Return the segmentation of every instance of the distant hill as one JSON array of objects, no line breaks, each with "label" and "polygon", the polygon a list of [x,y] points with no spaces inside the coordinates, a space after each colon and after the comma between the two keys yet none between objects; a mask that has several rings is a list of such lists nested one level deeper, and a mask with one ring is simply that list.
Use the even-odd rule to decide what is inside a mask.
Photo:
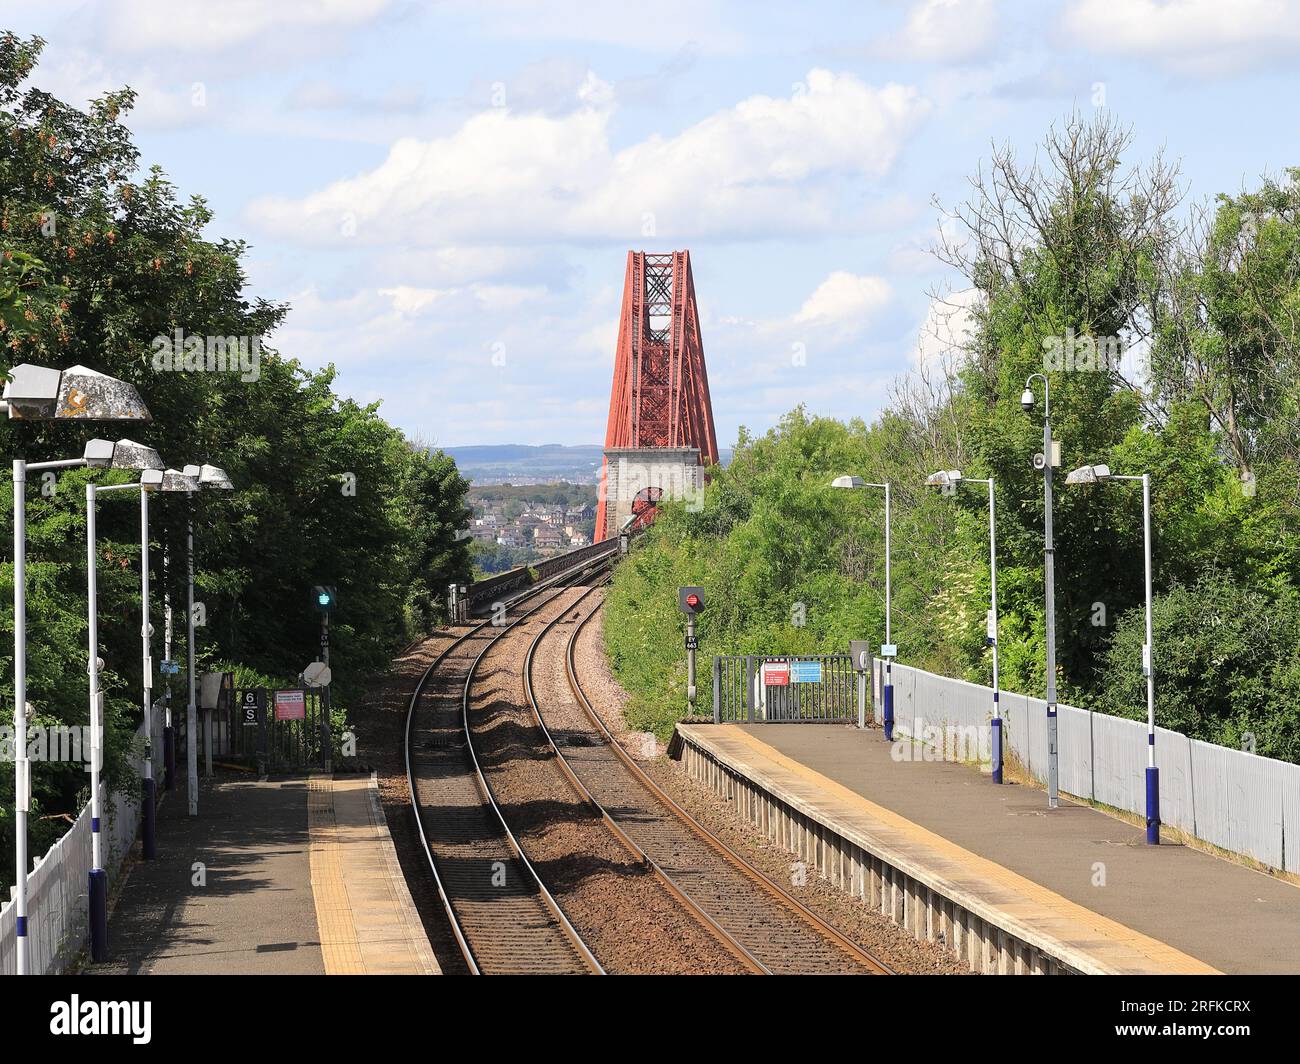
[{"label": "distant hill", "polygon": [[462,474],[476,484],[542,484],[563,481],[584,484],[598,484],[603,452],[601,445],[492,445],[453,447],[444,449],[455,461]]},{"label": "distant hill", "polygon": [[[562,481],[578,484],[594,484],[599,482],[603,448],[598,445],[525,445],[503,444],[443,448],[453,458],[462,474],[475,484],[494,484],[509,483],[519,485],[556,483]],[[725,448],[720,455],[723,465],[730,461],[731,451]]]}]

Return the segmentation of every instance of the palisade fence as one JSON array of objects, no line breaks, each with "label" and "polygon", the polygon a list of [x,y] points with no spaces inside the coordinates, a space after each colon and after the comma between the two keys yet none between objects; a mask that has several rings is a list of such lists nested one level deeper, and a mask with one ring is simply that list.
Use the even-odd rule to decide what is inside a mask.
[{"label": "palisade fence", "polygon": [[[1300,873],[1300,766],[1189,738],[1178,732],[1156,727],[1156,762],[1160,772],[1160,812],[1162,822],[1228,851],[1249,856],[1275,869]],[[1145,814],[1146,723],[1062,705],[1058,705],[1058,762],[1061,791],[1141,815]],[[919,738],[917,722],[929,726],[986,727],[991,717],[992,689],[895,663],[893,667],[895,722]],[[999,695],[1005,747],[1037,781],[1046,777],[1046,701],[1002,690]],[[877,658],[873,664],[874,716],[879,723],[882,713],[880,690],[884,664]]]},{"label": "palisade fence", "polygon": [[[70,829],[50,849],[28,875],[28,913],[29,969],[32,974],[57,974],[88,944],[88,877],[92,862],[91,807],[88,802]],[[128,758],[132,771],[131,778],[122,782],[124,792],[110,792],[106,783],[100,782],[106,819],[104,834],[106,869],[112,886],[137,835],[141,814],[140,791],[144,729],[143,725],[137,730],[135,748]],[[12,895],[0,910],[0,975],[13,975],[16,969],[16,933]],[[160,707],[152,713],[154,765],[160,788],[164,722]],[[2,763],[0,769],[12,770],[12,763]]]}]

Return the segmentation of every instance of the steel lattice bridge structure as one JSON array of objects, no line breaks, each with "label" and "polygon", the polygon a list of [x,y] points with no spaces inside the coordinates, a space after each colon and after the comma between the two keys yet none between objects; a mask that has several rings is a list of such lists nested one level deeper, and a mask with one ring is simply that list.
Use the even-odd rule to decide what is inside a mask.
[{"label": "steel lattice bridge structure", "polygon": [[719,460],[689,250],[666,253],[628,252],[594,540],[604,540],[624,529],[650,523],[660,499],[692,497],[703,491],[703,469]]}]

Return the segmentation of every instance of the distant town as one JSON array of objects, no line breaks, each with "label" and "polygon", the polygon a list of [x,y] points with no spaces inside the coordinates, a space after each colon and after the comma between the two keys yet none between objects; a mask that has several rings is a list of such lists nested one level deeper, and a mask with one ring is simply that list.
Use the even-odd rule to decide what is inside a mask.
[{"label": "distant town", "polygon": [[589,544],[594,532],[597,497],[597,488],[591,485],[560,482],[541,485],[479,484],[470,489],[469,502],[473,510],[469,531],[473,541],[473,557],[476,568],[487,575]]}]

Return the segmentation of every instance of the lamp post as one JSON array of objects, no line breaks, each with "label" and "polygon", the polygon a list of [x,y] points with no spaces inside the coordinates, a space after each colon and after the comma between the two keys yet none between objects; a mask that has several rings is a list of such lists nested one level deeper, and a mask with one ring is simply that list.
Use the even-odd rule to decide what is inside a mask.
[{"label": "lamp post", "polygon": [[1159,789],[1158,769],[1155,762],[1155,700],[1152,608],[1153,582],[1150,487],[1150,474],[1122,475],[1112,473],[1106,464],[1079,467],[1066,476],[1067,485],[1090,484],[1109,480],[1140,481],[1142,485],[1144,541],[1145,641],[1142,650],[1142,668],[1146,679],[1148,760],[1145,774],[1146,796],[1146,842],[1158,846],[1160,839]]},{"label": "lamp post", "polygon": [[937,471],[926,479],[926,484],[955,492],[958,483],[982,484],[987,486],[989,525],[990,591],[990,608],[986,629],[986,638],[992,649],[992,669],[993,707],[991,721],[991,780],[996,784],[1002,784],[1003,748],[999,698],[999,666],[996,545],[995,494],[994,479],[965,478],[960,470]]},{"label": "lamp post", "polygon": [[885,643],[880,649],[886,663],[886,677],[883,689],[883,724],[885,741],[893,741],[894,709],[892,674],[892,662],[898,650],[892,641],[891,578],[891,486],[889,482],[877,483],[867,482],[858,476],[845,476],[835,477],[831,486],[837,489],[884,489],[885,571]]},{"label": "lamp post", "polygon": [[[89,712],[91,739],[92,865],[89,875],[89,923],[91,960],[97,963],[107,960],[107,884],[102,841],[102,803],[100,783],[104,749],[102,696],[99,687],[99,674],[103,663],[99,655],[98,632],[96,500],[99,493],[139,489],[142,499],[162,482],[161,461],[152,449],[122,441],[129,446],[127,455],[113,457],[113,467],[134,468],[134,462],[152,462],[142,468],[140,482],[100,487],[93,483],[86,484],[87,519],[86,524],[87,554]],[[142,580],[145,652],[143,662],[145,670],[145,727],[148,736],[150,724],[148,694],[149,683],[148,639],[147,554],[141,557],[145,575]],[[152,813],[147,803],[152,801],[152,790],[146,787],[144,813],[147,826],[146,845],[152,849]]]},{"label": "lamp post", "polygon": [[164,475],[161,488],[164,492],[184,492],[186,496],[187,584],[187,650],[188,698],[186,719],[187,739],[187,784],[188,814],[195,817],[198,813],[198,774],[196,737],[197,729],[197,707],[195,661],[194,586],[194,567],[192,501],[193,494],[204,487],[225,490],[233,489],[233,484],[223,469],[212,465],[186,465],[182,471],[168,469]]},{"label": "lamp post", "polygon": [[1044,475],[1044,511],[1045,617],[1046,695],[1048,775],[1048,807],[1054,809],[1059,806],[1058,734],[1054,600],[1054,562],[1052,469],[1060,464],[1059,447],[1051,437],[1049,383],[1043,372],[1029,375],[1020,400],[1025,413],[1033,413],[1035,398],[1031,385],[1036,378],[1042,380],[1044,393],[1043,449],[1041,457],[1035,457],[1035,466],[1041,468]]},{"label": "lamp post", "polygon": [[[27,919],[27,820],[30,804],[30,763],[26,755],[26,642],[25,579],[26,541],[25,494],[27,473],[90,466],[102,467],[112,461],[112,443],[94,439],[86,445],[82,458],[29,464],[21,458],[13,461],[14,541],[14,621],[15,827],[15,879],[14,904],[16,945],[16,975],[29,974],[29,949]],[[0,407],[12,420],[148,421],[152,418],[134,386],[78,365],[64,371],[24,364],[12,367],[0,401]]]}]

